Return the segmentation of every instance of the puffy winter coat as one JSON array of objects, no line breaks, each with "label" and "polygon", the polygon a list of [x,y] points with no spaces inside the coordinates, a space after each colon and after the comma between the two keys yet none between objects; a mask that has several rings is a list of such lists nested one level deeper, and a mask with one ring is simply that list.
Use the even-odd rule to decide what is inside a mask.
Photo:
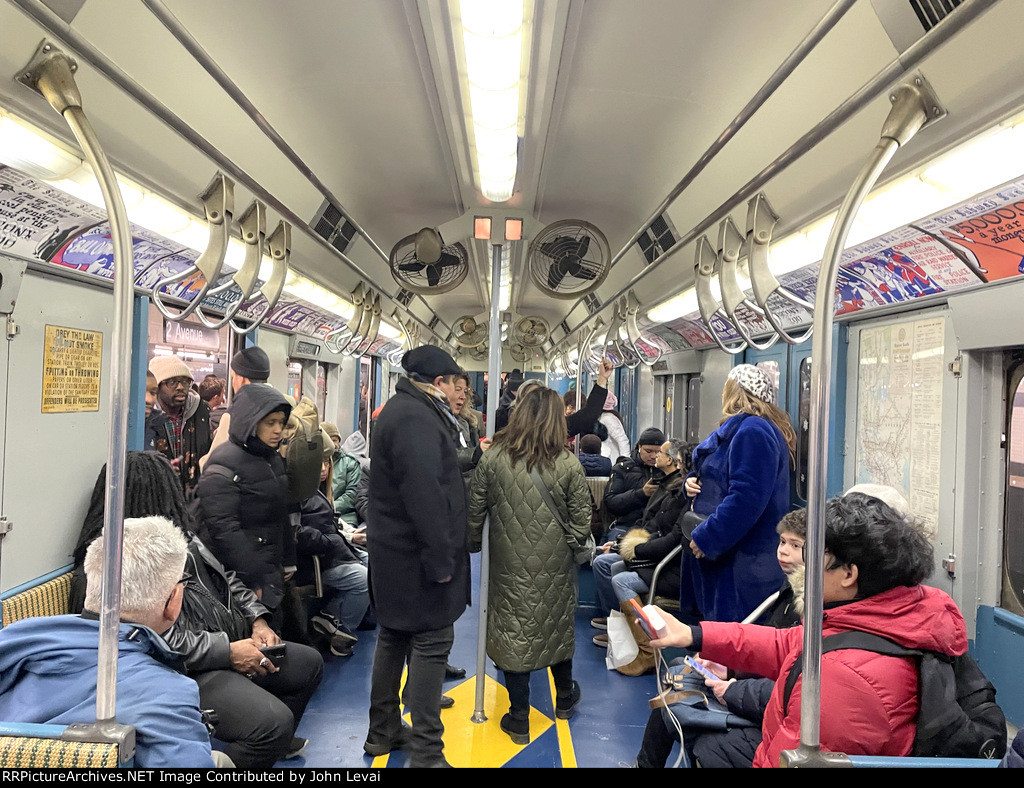
[{"label": "puffy winter coat", "polygon": [[[826,652],[822,657],[820,742],[823,749],[855,755],[906,756],[912,751],[918,707],[918,673],[913,658],[893,657],[856,649]],[[786,709],[781,705],[788,672],[803,653],[803,626],[786,629],[708,621],[701,623],[702,657],[776,680],[763,720],[763,740],[754,759],[754,767],[778,767],[780,752],[799,746],[801,679],[797,680]],[[825,610],[822,636],[848,631],[861,631],[886,637],[906,647],[931,650],[950,656],[965,654],[968,644],[964,620],[953,600],[944,592],[927,586],[901,587]]]},{"label": "puffy winter coat", "polygon": [[604,494],[605,507],[615,518],[614,526],[629,529],[640,525],[648,499],[643,490],[645,483],[653,478],[660,478],[663,473],[653,466],[649,466],[641,461],[638,450],[634,448],[629,458],[615,463],[612,469],[610,479]]},{"label": "puffy winter coat", "polygon": [[[7,721],[61,725],[93,721],[96,713],[99,621],[71,615],[19,620],[0,630],[0,718]],[[118,634],[118,667],[116,687],[116,720],[135,728],[135,766],[142,768],[192,768],[213,766],[209,735],[201,719],[197,683],[170,666],[179,660],[158,635],[146,627],[121,622]]]},{"label": "puffy winter coat", "polygon": [[615,414],[607,411],[601,414],[598,421],[605,426],[609,437],[602,441],[601,454],[613,462],[617,461],[620,457],[630,456],[630,444],[621,421]]},{"label": "puffy winter coat", "polygon": [[[557,523],[531,479],[524,461],[514,465],[504,447],[493,447],[484,453],[475,470],[469,498],[470,550],[477,551],[481,549],[484,518],[490,514],[490,577],[486,651],[500,669],[518,672],[532,671],[562,662],[573,657],[577,569],[565,530]],[[581,465],[567,450],[556,459],[554,469],[540,468],[540,475],[575,538],[581,545],[590,533],[591,497]]]},{"label": "puffy winter coat", "polygon": [[580,453],[579,460],[587,477],[607,477],[611,475],[612,465],[612,461],[600,454],[594,454]]},{"label": "puffy winter coat", "polygon": [[333,454],[333,468],[332,487],[333,503],[335,510],[344,521],[350,525],[355,526],[359,520],[356,511],[356,495],[359,483],[363,473],[357,457],[340,449]]},{"label": "puffy winter coat", "polygon": [[250,383],[240,389],[230,407],[229,442],[214,449],[206,465],[197,490],[203,542],[226,568],[233,570],[246,586],[254,590],[263,588],[261,602],[271,609],[276,609],[283,598],[283,567],[295,565],[295,542],[286,504],[287,480],[284,461],[277,451],[256,438],[256,424],[271,412],[282,411],[287,418],[291,408],[284,396],[267,384]]},{"label": "puffy winter coat", "polygon": [[370,496],[368,552],[370,593],[380,625],[405,632],[422,632],[447,627],[460,617],[470,602],[470,570],[466,542],[466,512],[465,487],[456,456],[457,426],[447,405],[417,388],[409,378],[400,378],[395,391],[376,420],[371,451]]},{"label": "puffy winter coat", "polygon": [[692,505],[695,512],[709,517],[693,531],[692,539],[706,557],[687,561],[680,590],[680,599],[684,609],[695,605],[707,621],[741,621],[781,584],[784,576],[776,557],[778,541],[776,526],[789,509],[789,451],[781,431],[767,419],[740,413],[729,418],[695,450],[692,476],[698,476],[702,489]]},{"label": "puffy winter coat", "polygon": [[359,562],[359,559],[339,530],[333,508],[323,493],[319,491],[302,504],[300,526],[296,534],[297,569],[294,579],[295,584],[299,586],[313,585],[315,581],[313,556],[320,557],[322,571],[335,564]]},{"label": "puffy winter coat", "polygon": [[253,624],[256,619],[267,615],[268,611],[256,597],[253,591],[246,587],[233,572],[225,569],[198,537],[193,536],[189,543],[189,552],[185,569],[191,576],[185,585],[181,612],[175,623],[164,637],[170,647],[184,657],[186,669],[192,674],[215,670],[232,670],[230,659],[230,643],[251,637]]}]

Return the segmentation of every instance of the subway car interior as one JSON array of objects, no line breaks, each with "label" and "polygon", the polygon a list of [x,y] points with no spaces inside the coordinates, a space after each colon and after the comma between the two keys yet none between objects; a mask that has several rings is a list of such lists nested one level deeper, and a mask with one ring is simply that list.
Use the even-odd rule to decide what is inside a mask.
[{"label": "subway car interior", "polygon": [[[798,437],[790,501],[817,523],[824,501],[861,482],[899,488],[934,545],[935,571],[926,583],[949,593],[966,619],[970,652],[995,687],[1012,734],[1024,721],[1024,689],[1016,656],[1024,647],[1024,71],[1022,0],[385,0],[0,0],[0,308],[7,334],[0,346],[0,585],[6,626],[17,617],[16,600],[67,572],[99,468],[142,446],[147,366],[157,356],[177,356],[195,377],[230,378],[228,363],[237,350],[258,345],[271,360],[269,383],[294,401],[308,396],[323,419],[371,441],[372,416],[394,393],[405,351],[428,343],[443,348],[466,370],[489,416],[497,400],[497,376],[516,369],[560,392],[589,391],[604,357],[615,366],[610,386],[631,445],[651,425],[686,442],[700,442],[720,425],[723,384],[735,364],[754,364],[769,374]],[[574,669],[584,697],[572,720],[556,719],[552,678],[534,674],[529,745],[514,745],[497,724],[509,701],[498,669],[478,651],[480,555],[474,555],[473,604],[458,622],[451,661],[468,675],[446,683],[445,756],[456,767],[615,767],[635,761],[657,681],[610,671],[589,626],[597,605],[589,567],[580,568]],[[284,767],[405,767],[405,754],[364,754],[375,631],[360,631],[352,657],[325,656],[324,678],[296,732],[310,744]]]}]

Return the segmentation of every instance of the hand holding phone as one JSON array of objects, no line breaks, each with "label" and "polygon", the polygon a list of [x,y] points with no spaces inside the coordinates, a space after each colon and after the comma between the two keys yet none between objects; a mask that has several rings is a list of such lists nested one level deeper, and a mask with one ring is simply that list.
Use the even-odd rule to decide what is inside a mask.
[{"label": "hand holding phone", "polygon": [[685,664],[687,665],[697,672],[706,679],[714,681],[721,681],[723,680],[713,673],[698,662],[691,656],[687,655],[684,659]]},{"label": "hand holding phone", "polygon": [[286,657],[286,642],[281,642],[277,644],[269,646],[264,646],[259,649],[262,654],[269,659],[276,665],[284,661]]},{"label": "hand holding phone", "polygon": [[652,606],[641,607],[634,598],[629,601],[636,612],[638,623],[651,639],[657,639],[663,636],[665,632],[665,622],[658,613]]}]

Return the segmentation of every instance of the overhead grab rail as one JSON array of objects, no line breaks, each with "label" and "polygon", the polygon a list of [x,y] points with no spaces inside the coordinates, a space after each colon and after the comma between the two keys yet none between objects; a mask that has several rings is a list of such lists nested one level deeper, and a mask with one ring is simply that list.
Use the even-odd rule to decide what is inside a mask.
[{"label": "overhead grab rail", "polygon": [[779,339],[779,334],[773,331],[769,337],[761,345],[756,342],[737,312],[743,305],[759,317],[765,317],[764,309],[749,300],[739,284],[737,268],[741,250],[746,240],[729,216],[720,223],[719,244],[720,248],[719,255],[720,264],[719,275],[722,297],[722,304],[725,314],[737,332],[752,350],[765,350],[773,346]]},{"label": "overhead grab rail", "polygon": [[638,344],[642,337],[642,333],[638,323],[638,317],[641,306],[640,301],[631,290],[624,302],[627,335],[631,349],[636,355],[639,362],[647,366],[653,366],[663,356],[663,350],[654,343],[648,343],[656,348],[656,354],[652,357],[642,352]]},{"label": "overhead grab rail", "polygon": [[796,337],[788,333],[781,321],[769,308],[768,299],[774,294],[813,314],[814,305],[781,285],[769,268],[769,248],[774,228],[779,218],[772,208],[764,194],[760,193],[748,201],[747,228],[748,262],[751,284],[755,299],[764,316],[783,340],[789,344],[800,344],[809,340],[813,332],[813,325],[807,328],[803,335]]},{"label": "overhead grab rail", "polygon": [[354,357],[359,358],[363,356],[375,342],[378,336],[382,310],[381,303],[381,299],[379,294],[375,294],[373,301],[370,303],[369,318],[369,324],[365,334],[364,340],[357,346],[353,353]]},{"label": "overhead grab rail", "polygon": [[274,310],[282,294],[289,269],[289,262],[291,247],[291,223],[281,220],[271,235],[267,237],[266,244],[269,249],[272,263],[272,271],[266,282],[261,286],[260,291],[266,303],[266,307],[259,317],[246,328],[239,327],[232,318],[230,326],[236,333],[243,334],[250,332],[261,326]]},{"label": "overhead grab rail", "polygon": [[95,725],[75,726],[77,737],[117,742],[120,762],[128,762],[134,755],[134,729],[116,722],[116,694],[121,598],[121,549],[123,534],[125,470],[131,373],[134,293],[132,236],[128,217],[114,171],[82,107],[82,98],[73,76],[78,64],[52,44],[44,40],[16,79],[41,95],[67,122],[98,180],[110,224],[114,263],[114,306],[110,368],[110,401],[108,410],[107,483],[104,495],[103,564],[99,618],[96,718]]},{"label": "overhead grab rail", "polygon": [[[820,745],[820,718],[825,512],[825,486],[827,473],[830,376],[832,362],[831,343],[820,340],[812,345],[809,422],[805,613],[799,748],[781,752],[781,765],[791,767],[850,765],[849,757],[841,753],[822,752]],[[855,180],[841,205],[827,243],[819,274],[815,297],[813,331],[821,340],[831,336],[834,319],[834,297],[841,255],[858,210],[892,156],[924,126],[943,117],[945,113],[923,78],[917,76],[912,83],[899,86],[889,95],[893,105],[883,125],[880,139]]]},{"label": "overhead grab rail", "polygon": [[[153,303],[165,318],[175,322],[183,320],[194,312],[219,279],[229,242],[231,217],[234,209],[234,183],[219,171],[199,198],[203,204],[210,232],[208,245],[195,262],[180,272],[157,282],[152,289]],[[161,292],[166,287],[192,279],[200,274],[204,277],[204,284],[200,290],[181,312],[175,313],[164,304]]]},{"label": "overhead grab rail", "polygon": [[[602,308],[633,288],[669,259],[730,213],[737,204],[751,198],[776,176],[801,158],[883,92],[891,88],[916,68],[931,54],[996,4],[1000,0],[965,0],[959,6],[902,53],[887,64],[842,103],[738,190],[703,220],[682,236],[653,263],[639,271],[603,304]],[[588,314],[572,330],[577,330],[592,319]],[[581,298],[572,308],[583,302]]]},{"label": "overhead grab rail", "polygon": [[364,296],[364,284],[360,280],[352,292],[351,300],[353,305],[353,314],[347,324],[331,331],[324,338],[324,344],[332,353],[342,354],[351,342],[362,318],[362,307]]},{"label": "overhead grab rail", "polygon": [[742,340],[737,345],[727,346],[719,336],[712,320],[716,314],[722,314],[722,305],[714,296],[711,290],[711,279],[718,271],[719,258],[707,236],[702,236],[698,241],[695,256],[695,270],[696,274],[695,285],[699,310],[703,321],[710,334],[716,343],[722,350],[731,355],[737,355],[743,352],[747,347],[747,342]]},{"label": "overhead grab rail", "polygon": [[210,290],[207,296],[217,296],[236,287],[241,296],[219,321],[210,320],[204,313],[200,305],[196,310],[196,315],[206,327],[217,330],[232,321],[231,328],[239,334],[249,330],[240,331],[232,320],[245,303],[250,299],[258,281],[259,272],[263,257],[266,240],[266,208],[260,201],[254,200],[238,219],[245,251],[242,265],[227,282]]}]

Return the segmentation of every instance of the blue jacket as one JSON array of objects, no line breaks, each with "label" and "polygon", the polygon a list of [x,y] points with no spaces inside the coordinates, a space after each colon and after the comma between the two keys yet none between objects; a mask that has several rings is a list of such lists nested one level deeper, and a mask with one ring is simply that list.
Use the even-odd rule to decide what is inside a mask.
[{"label": "blue jacket", "polygon": [[592,454],[580,453],[579,460],[583,467],[586,476],[591,477],[610,477],[612,468],[612,460],[599,454]]},{"label": "blue jacket", "polygon": [[[96,711],[99,622],[72,615],[23,619],[0,630],[0,720],[57,725],[94,722]],[[199,712],[199,694],[197,684],[167,664],[179,658],[156,633],[145,627],[124,623],[120,624],[116,704],[117,721],[136,727],[135,767],[213,767],[209,734]]]},{"label": "blue jacket", "polygon": [[776,559],[778,538],[775,527],[789,509],[790,454],[781,431],[767,419],[743,413],[730,417],[695,450],[693,476],[697,476],[703,490],[694,500],[693,511],[710,516],[693,531],[692,539],[707,557],[701,559],[685,558],[680,591],[683,609],[695,605],[704,619],[712,621],[741,621],[769,595],[778,589],[785,577]]}]

